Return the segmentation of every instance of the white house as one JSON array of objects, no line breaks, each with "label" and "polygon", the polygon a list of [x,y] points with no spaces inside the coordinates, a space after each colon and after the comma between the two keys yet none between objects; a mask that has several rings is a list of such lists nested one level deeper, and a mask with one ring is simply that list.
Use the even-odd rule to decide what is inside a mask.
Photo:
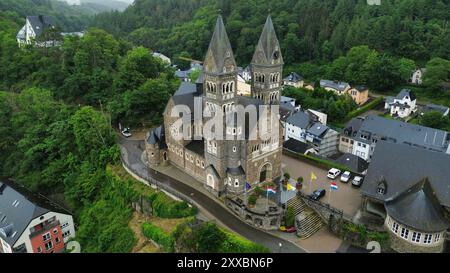
[{"label": "white house", "polygon": [[245,82],[249,82],[253,79],[252,78],[251,72],[249,66],[247,66],[244,70],[242,67],[238,67],[238,74]]},{"label": "white house", "polygon": [[417,111],[417,106],[416,104],[417,100],[414,92],[408,89],[404,89],[395,97],[387,97],[385,104],[385,109],[389,109],[391,116],[397,116],[401,118],[405,118],[409,116]]},{"label": "white house", "polygon": [[339,95],[343,95],[347,93],[347,92],[351,87],[348,83],[339,81],[323,80],[324,79],[320,80],[320,87],[326,89],[327,91],[331,91]]},{"label": "white house", "polygon": [[285,141],[293,139],[308,144],[315,152],[317,154],[321,156],[329,156],[335,154],[337,151],[339,135],[336,131],[323,124],[318,121],[318,117],[309,112],[299,111],[288,118],[285,125]]},{"label": "white house", "polygon": [[444,131],[391,119],[388,119],[374,115],[370,115],[365,118],[357,118],[353,119],[347,124],[342,133],[339,146],[341,152],[351,153],[364,159],[364,160],[371,161],[373,154],[376,149],[377,143],[381,140],[394,143],[401,143],[425,149],[432,151],[450,154],[450,134]]},{"label": "white house", "polygon": [[292,86],[298,88],[300,88],[304,86],[304,81],[302,77],[298,74],[295,72],[291,72],[283,81],[285,86]]},{"label": "white house", "polygon": [[321,123],[325,125],[327,125],[327,114],[314,110],[310,109],[307,109],[306,113],[307,112],[308,112],[312,114],[313,116],[317,117],[317,120]]},{"label": "white house", "polygon": [[247,82],[242,76],[238,74],[237,77],[237,94],[239,95],[246,96],[250,96],[251,94],[251,85],[247,83]]},{"label": "white house", "polygon": [[170,66],[171,62],[171,59],[163,54],[158,52],[155,52],[151,55],[153,55],[153,57],[161,59],[162,61],[169,64]]},{"label": "white house", "polygon": [[410,83],[418,85],[421,85],[423,81],[423,74],[425,73],[426,69],[424,68],[419,68],[413,72],[411,77],[409,81],[410,81]]},{"label": "white house", "polygon": [[53,18],[48,16],[39,15],[37,16],[26,16],[26,23],[18,33],[16,37],[18,42],[19,46],[35,44],[39,46],[50,46],[55,41],[49,41],[37,43],[36,40],[47,30],[51,28],[55,28],[55,26]]}]

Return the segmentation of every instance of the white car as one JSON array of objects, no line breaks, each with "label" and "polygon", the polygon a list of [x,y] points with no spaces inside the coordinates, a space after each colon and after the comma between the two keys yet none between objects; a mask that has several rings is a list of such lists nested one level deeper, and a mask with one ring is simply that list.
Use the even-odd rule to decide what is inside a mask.
[{"label": "white car", "polygon": [[130,133],[130,128],[124,128],[121,132],[124,137],[128,138],[132,136],[131,131]]},{"label": "white car", "polygon": [[341,173],[341,171],[339,169],[333,168],[329,170],[327,176],[328,178],[332,179],[336,179]]},{"label": "white car", "polygon": [[351,177],[351,173],[349,171],[345,171],[341,176],[340,180],[345,183],[349,182],[349,181]]},{"label": "white car", "polygon": [[359,176],[355,176],[353,180],[352,181],[352,185],[358,187],[360,187],[363,181],[363,178]]}]

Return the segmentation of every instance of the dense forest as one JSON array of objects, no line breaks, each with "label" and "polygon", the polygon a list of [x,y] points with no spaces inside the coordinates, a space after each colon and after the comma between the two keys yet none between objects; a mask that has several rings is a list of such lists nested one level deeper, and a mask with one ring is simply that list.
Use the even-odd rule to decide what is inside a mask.
[{"label": "dense forest", "polygon": [[218,0],[138,0],[124,12],[103,13],[96,16],[94,24],[119,37],[125,37],[137,44],[160,51],[170,56],[175,56],[185,50],[196,59],[202,59],[211,35],[213,23],[220,9],[225,18],[228,31],[238,62],[244,65],[250,61],[264,21],[270,10],[283,50],[287,64],[301,63],[306,61],[329,62],[345,54],[353,47],[360,45],[368,45],[379,52],[411,59],[422,65],[431,58],[436,57],[450,59],[450,29],[448,23],[450,16],[450,5],[448,0],[384,0],[380,6],[369,6],[366,0],[282,0],[278,1],[262,0],[236,1]]},{"label": "dense forest", "polygon": [[[93,17],[92,16],[98,13],[112,10],[112,8],[106,5],[102,5],[93,0],[76,6],[68,5],[66,2],[58,0],[0,0],[0,13],[5,14],[14,19],[17,23],[24,24],[25,22],[25,17],[29,15],[45,15],[53,17],[58,27],[64,31],[68,32],[75,31],[82,31],[90,25]],[[122,5],[123,7],[127,5]]]}]

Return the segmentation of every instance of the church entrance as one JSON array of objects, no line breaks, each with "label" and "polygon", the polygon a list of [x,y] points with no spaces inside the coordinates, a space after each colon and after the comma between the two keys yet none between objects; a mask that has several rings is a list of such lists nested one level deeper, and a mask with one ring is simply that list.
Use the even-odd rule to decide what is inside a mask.
[{"label": "church entrance", "polygon": [[272,165],[270,163],[266,163],[266,164],[262,166],[260,173],[260,177],[259,181],[260,183],[265,182],[271,181],[272,179]]}]

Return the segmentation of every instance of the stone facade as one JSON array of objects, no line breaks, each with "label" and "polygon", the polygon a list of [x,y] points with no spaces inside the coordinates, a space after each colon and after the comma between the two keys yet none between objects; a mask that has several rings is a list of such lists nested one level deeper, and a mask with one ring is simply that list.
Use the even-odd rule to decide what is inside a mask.
[{"label": "stone facade", "polygon": [[[267,20],[250,67],[252,74],[251,97],[242,97],[237,95],[237,84],[238,70],[223,22],[219,15],[210,45],[206,54],[202,74],[196,84],[188,83],[182,83],[179,89],[169,101],[164,112],[164,124],[161,129],[153,129],[147,138],[146,145],[148,161],[151,166],[168,162],[203,183],[206,189],[217,196],[227,193],[239,194],[243,192],[246,182],[253,186],[262,182],[273,181],[281,176],[282,142],[282,129],[278,119],[271,122],[273,130],[266,139],[260,136],[251,140],[247,137],[260,132],[259,123],[255,126],[230,124],[229,120],[234,119],[236,105],[249,106],[278,105],[281,97],[283,60],[270,15]],[[177,122],[182,115],[185,119],[185,113],[174,116],[172,112],[178,106],[188,106],[193,114],[196,110],[198,100],[205,111],[210,111],[213,115],[222,112],[224,128],[222,138],[218,138],[218,131],[214,137],[203,135],[203,129],[211,118],[203,114],[200,121],[191,116],[194,125],[188,127],[188,137],[180,138],[181,129]],[[259,114],[258,119],[266,116]],[[162,137],[161,130],[166,132]],[[277,118],[279,113],[273,113]]]},{"label": "stone facade", "polygon": [[283,211],[278,207],[273,207],[274,209],[273,211],[262,213],[254,211],[246,207],[243,201],[239,202],[237,200],[230,198],[226,198],[225,204],[238,216],[243,219],[249,224],[255,227],[260,228],[266,230],[277,230],[280,226],[283,215]]}]

